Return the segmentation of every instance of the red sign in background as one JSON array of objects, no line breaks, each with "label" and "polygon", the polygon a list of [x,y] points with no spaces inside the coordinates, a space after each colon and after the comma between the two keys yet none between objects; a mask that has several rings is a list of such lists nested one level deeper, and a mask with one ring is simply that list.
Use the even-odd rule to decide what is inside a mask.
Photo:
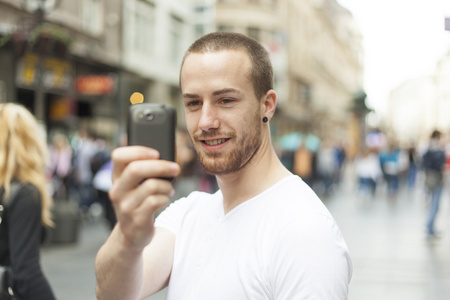
[{"label": "red sign in background", "polygon": [[76,91],[80,94],[87,95],[105,95],[109,94],[113,92],[115,87],[115,81],[113,76],[109,75],[81,75],[83,76],[78,76],[75,83],[75,87]]}]

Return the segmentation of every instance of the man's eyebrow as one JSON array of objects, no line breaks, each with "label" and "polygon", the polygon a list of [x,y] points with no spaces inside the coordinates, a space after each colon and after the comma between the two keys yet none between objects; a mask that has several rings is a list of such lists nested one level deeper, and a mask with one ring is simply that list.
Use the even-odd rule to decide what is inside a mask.
[{"label": "man's eyebrow", "polygon": [[183,98],[194,99],[198,98],[200,97],[196,94],[188,93],[184,93],[183,96]]},{"label": "man's eyebrow", "polygon": [[231,88],[226,88],[213,92],[214,97],[215,96],[223,94],[232,92],[236,93],[240,93],[239,92],[237,89]]},{"label": "man's eyebrow", "polygon": [[[218,90],[213,92],[213,95],[216,96],[224,94],[233,92],[236,93],[240,93],[239,90],[232,88],[223,88],[225,89]],[[183,98],[188,99],[195,99],[200,98],[199,95],[192,93],[184,93],[183,96]]]}]

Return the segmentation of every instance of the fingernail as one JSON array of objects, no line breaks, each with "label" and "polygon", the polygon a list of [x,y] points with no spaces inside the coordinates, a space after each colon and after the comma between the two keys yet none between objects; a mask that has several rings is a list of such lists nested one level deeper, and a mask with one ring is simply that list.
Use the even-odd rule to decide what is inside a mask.
[{"label": "fingernail", "polygon": [[171,170],[176,171],[179,169],[179,165],[176,163],[171,163],[170,166]]},{"label": "fingernail", "polygon": [[169,197],[173,197],[175,195],[175,191],[176,190],[172,189],[169,195]]},{"label": "fingernail", "polygon": [[153,157],[158,156],[159,153],[157,153],[159,152],[153,149],[150,149],[148,153],[149,153],[149,156]]}]

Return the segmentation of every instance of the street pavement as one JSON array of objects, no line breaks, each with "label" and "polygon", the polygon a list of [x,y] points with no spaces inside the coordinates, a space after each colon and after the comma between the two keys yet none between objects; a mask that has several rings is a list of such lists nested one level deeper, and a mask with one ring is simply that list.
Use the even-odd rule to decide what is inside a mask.
[{"label": "street pavement", "polygon": [[[95,257],[100,247],[106,240],[110,232],[107,223],[100,218],[92,218],[88,220],[82,220],[78,240],[76,243],[68,244],[53,244],[45,245],[41,251],[41,262],[43,271],[50,283],[57,299],[60,300],[93,300],[97,299],[95,295],[96,278],[95,277],[94,267]],[[165,290],[147,299],[152,300],[161,300],[165,299]]]},{"label": "street pavement", "polygon": [[[450,300],[450,189],[444,190],[436,226],[441,233],[441,238],[434,240],[427,240],[425,234],[425,224],[428,206],[421,176],[414,190],[401,189],[397,197],[391,199],[386,196],[384,185],[380,186],[374,199],[356,193],[352,174],[350,170],[345,181],[330,197],[322,199],[340,226],[352,256],[354,267],[353,276],[349,288],[349,300],[403,300]],[[109,234],[108,226],[99,218],[82,221],[78,242],[74,244],[59,245],[51,244],[42,248],[42,263],[43,269],[58,299],[63,300],[86,300],[95,299],[95,285],[94,262],[96,253]],[[165,299],[165,290],[147,299],[156,300]]]},{"label": "street pavement", "polygon": [[345,238],[352,256],[354,267],[353,277],[349,289],[349,300],[370,300],[374,299],[393,300],[450,300],[450,191],[445,188],[441,200],[441,204],[436,223],[437,230],[441,232],[441,239],[427,240],[425,232],[425,224],[428,211],[428,198],[423,187],[423,178],[419,177],[418,184],[415,190],[401,189],[397,198],[391,199],[387,197],[384,186],[382,185],[374,198],[362,197],[356,193],[352,184],[342,187],[342,191],[325,202],[338,223]]}]

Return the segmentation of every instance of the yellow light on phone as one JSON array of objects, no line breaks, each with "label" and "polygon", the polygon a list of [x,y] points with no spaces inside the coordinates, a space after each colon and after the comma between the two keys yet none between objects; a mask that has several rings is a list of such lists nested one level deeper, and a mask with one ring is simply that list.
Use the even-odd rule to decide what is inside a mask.
[{"label": "yellow light on phone", "polygon": [[130,96],[130,100],[131,104],[143,103],[144,99],[144,98],[143,94],[138,92],[135,92]]}]

